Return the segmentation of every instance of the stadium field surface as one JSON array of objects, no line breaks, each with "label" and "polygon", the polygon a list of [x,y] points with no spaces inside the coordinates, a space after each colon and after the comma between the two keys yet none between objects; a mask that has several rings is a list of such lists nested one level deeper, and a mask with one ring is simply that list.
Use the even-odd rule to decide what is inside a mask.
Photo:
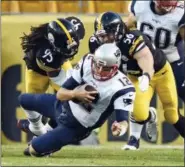
[{"label": "stadium field surface", "polygon": [[63,149],[49,157],[37,158],[31,157],[27,157],[23,155],[23,151],[27,144],[18,144],[2,145],[2,150],[1,148],[2,153],[1,164],[3,166],[184,166],[184,152],[183,147],[172,147],[174,148],[166,147],[159,147],[155,148],[155,147],[150,148],[149,146],[144,147],[137,151],[126,151],[120,150],[121,145],[116,143],[110,145],[108,144],[95,147],[85,146],[68,146],[63,148]]}]

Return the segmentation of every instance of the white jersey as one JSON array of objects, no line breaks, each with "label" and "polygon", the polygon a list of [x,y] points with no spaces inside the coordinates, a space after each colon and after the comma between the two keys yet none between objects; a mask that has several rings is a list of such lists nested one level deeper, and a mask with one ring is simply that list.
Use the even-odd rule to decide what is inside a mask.
[{"label": "white jersey", "polygon": [[131,82],[122,72],[118,71],[118,73],[112,78],[106,81],[99,81],[93,78],[91,70],[92,55],[87,55],[79,62],[77,66],[73,69],[72,76],[79,84],[81,84],[85,83],[91,85],[96,88],[99,93],[99,98],[97,102],[96,103],[92,103],[92,109],[90,110],[89,111],[82,106],[72,101],[69,101],[69,106],[70,104],[71,111],[76,119],[86,128],[95,126],[96,125],[101,126],[111,113],[115,110],[121,110],[126,111],[128,112],[133,111],[133,102],[135,98],[135,90],[133,85]]},{"label": "white jersey", "polygon": [[154,3],[152,0],[144,1],[133,0],[130,5],[129,8],[130,12],[131,12],[135,15],[137,23],[137,29],[141,31],[149,37],[152,41],[156,47],[162,49],[167,56],[167,58],[169,62],[173,62],[179,60],[180,58],[179,53],[178,55],[177,47],[175,46],[178,40],[178,33],[180,28],[185,25],[184,6],[183,2],[179,2],[177,7],[171,12],[164,15],[159,15],[155,13],[154,8]]}]

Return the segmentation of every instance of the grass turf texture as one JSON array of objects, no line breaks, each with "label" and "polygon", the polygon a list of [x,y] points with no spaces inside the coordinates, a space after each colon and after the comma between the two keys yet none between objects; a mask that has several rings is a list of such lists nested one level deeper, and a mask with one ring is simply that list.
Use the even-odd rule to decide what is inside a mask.
[{"label": "grass turf texture", "polygon": [[108,144],[96,147],[91,147],[85,146],[81,147],[77,146],[69,146],[65,147],[61,150],[50,157],[37,158],[24,156],[22,152],[26,146],[25,144],[13,144],[9,145],[2,145],[2,152],[1,165],[4,166],[184,166],[184,154],[183,149],[175,149],[163,148],[159,149],[151,148],[143,148],[137,151],[124,151],[120,150],[120,144],[114,144],[108,145]]}]

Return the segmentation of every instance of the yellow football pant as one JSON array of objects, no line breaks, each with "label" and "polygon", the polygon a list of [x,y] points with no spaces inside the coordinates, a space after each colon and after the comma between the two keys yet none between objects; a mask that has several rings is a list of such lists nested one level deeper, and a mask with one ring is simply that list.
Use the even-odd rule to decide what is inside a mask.
[{"label": "yellow football pant", "polygon": [[165,119],[169,122],[169,123],[174,124],[178,121],[179,118],[178,113],[178,104],[176,86],[175,81],[171,67],[169,63],[167,62],[163,68],[155,74],[150,82],[150,84],[149,89],[145,92],[140,91],[139,87],[138,86],[138,78],[132,75],[128,75],[131,80],[135,86],[136,92],[136,98],[134,104],[134,110],[132,115],[136,121],[141,122],[147,120],[147,119],[149,115],[149,108],[151,100],[155,90],[156,90],[157,93],[161,101],[163,106]]},{"label": "yellow football pant", "polygon": [[[50,81],[50,80],[48,76],[45,76],[38,73],[30,69],[26,69],[26,73],[25,77],[26,77],[25,83],[26,87],[26,93],[45,93],[49,86],[50,85],[56,90],[57,90],[61,87],[54,84]],[[72,68],[72,66],[70,62],[71,61],[69,61],[65,62],[62,66],[62,69],[66,70],[65,71]]]}]

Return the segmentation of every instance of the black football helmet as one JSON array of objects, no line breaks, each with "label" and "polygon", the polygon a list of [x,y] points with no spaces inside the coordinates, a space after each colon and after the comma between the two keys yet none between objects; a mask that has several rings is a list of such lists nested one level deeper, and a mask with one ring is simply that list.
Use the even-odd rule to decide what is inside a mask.
[{"label": "black football helmet", "polygon": [[94,26],[95,36],[96,34],[102,43],[118,42],[124,35],[126,31],[126,26],[122,20],[122,18],[117,13],[111,12],[106,12],[101,14],[95,19]]},{"label": "black football helmet", "polygon": [[69,21],[65,19],[60,18],[53,21],[48,24],[48,34],[47,38],[53,47],[54,52],[60,53],[60,54],[65,56],[65,59],[72,59],[74,55],[78,52],[79,44],[79,38],[77,34],[77,32],[73,24]]}]

